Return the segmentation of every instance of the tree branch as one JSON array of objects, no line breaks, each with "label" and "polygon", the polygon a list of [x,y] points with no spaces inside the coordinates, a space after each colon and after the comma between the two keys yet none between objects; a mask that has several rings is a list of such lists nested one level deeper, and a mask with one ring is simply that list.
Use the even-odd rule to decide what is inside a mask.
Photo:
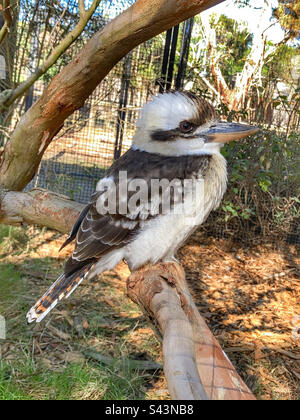
[{"label": "tree branch", "polygon": [[260,65],[260,63],[264,61],[264,55],[265,51],[266,39],[264,35],[260,32],[255,34],[252,46],[244,65],[242,72],[238,75],[232,95],[231,108],[237,110],[241,108],[244,104],[245,98],[250,89],[253,82],[254,76],[256,75]]},{"label": "tree branch", "polygon": [[86,12],[85,7],[84,0],[78,0],[79,13],[82,18],[84,16]]},{"label": "tree branch", "polygon": [[1,45],[8,32],[8,26],[7,22],[4,22],[4,23],[0,31],[0,45]]},{"label": "tree branch", "polygon": [[226,82],[221,70],[219,63],[220,58],[218,55],[216,45],[216,33],[215,29],[210,27],[209,32],[207,36],[207,45],[210,64],[210,68],[213,78],[216,91],[218,91],[224,103],[229,104],[230,102],[230,90]]},{"label": "tree branch", "polygon": [[8,25],[9,28],[12,25],[13,21],[13,19],[11,13],[10,4],[10,0],[3,0],[2,3],[2,10],[5,22],[6,21]]},{"label": "tree branch", "polygon": [[170,394],[172,399],[193,400],[204,400],[208,399],[217,400],[254,400],[255,398],[239,376],[204,321],[199,313],[188,289],[183,268],[178,263],[161,263],[154,266],[147,266],[133,273],[129,278],[127,284],[127,290],[130,298],[141,307],[148,318],[151,322],[154,329],[163,342],[164,370]]},{"label": "tree branch", "polygon": [[9,31],[9,30],[13,22],[13,19],[11,14],[10,5],[10,0],[2,0],[0,6],[0,12],[1,10],[3,15],[4,21],[4,23],[0,31],[0,46]]},{"label": "tree branch", "polygon": [[137,0],[134,5],[109,23],[102,30],[95,34],[76,57],[52,81],[41,97],[27,112],[21,119],[5,149],[0,167],[0,182],[3,187],[10,190],[22,190],[34,176],[44,153],[47,147],[63,125],[66,118],[82,106],[84,102],[117,62],[136,46],[175,25],[224,0],[159,0],[151,1]]},{"label": "tree branch", "polygon": [[36,189],[26,193],[20,192],[0,190],[0,223],[16,225],[24,223],[33,224],[41,226],[45,226],[63,233],[68,233],[74,224],[84,206],[84,205],[71,200],[67,197],[41,189]]},{"label": "tree branch", "polygon": [[16,89],[3,91],[0,95],[0,113],[3,113],[16,99],[24,94],[34,83],[37,80],[44,74],[48,71],[49,68],[55,64],[58,59],[69,47],[80,35],[99,4],[101,0],[94,0],[91,6],[88,11],[80,12],[80,18],[78,23],[74,29],[57,45],[49,56],[37,69],[34,73],[29,76],[27,80],[20,84]]}]

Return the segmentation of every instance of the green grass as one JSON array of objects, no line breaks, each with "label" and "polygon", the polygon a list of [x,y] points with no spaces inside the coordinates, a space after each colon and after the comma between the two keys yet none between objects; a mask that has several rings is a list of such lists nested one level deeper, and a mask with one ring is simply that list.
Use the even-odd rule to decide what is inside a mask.
[{"label": "green grass", "polygon": [[121,371],[115,372],[100,365],[96,367],[88,364],[84,366],[73,364],[66,366],[62,372],[42,370],[28,358],[28,363],[16,363],[12,369],[12,364],[0,363],[0,400],[30,400],[34,399],[49,400],[105,399],[107,400],[114,399],[118,400],[133,399],[142,399],[144,394],[139,391],[143,381],[143,377],[136,373]]},{"label": "green grass", "polygon": [[16,251],[22,251],[28,242],[28,237],[25,230],[21,228],[10,226],[0,225],[0,245],[1,251],[7,254]]},{"label": "green grass", "polygon": [[7,308],[16,298],[18,294],[22,287],[21,275],[13,264],[9,263],[10,264],[0,263],[0,298],[1,308]]},{"label": "green grass", "polygon": [[[147,327],[139,308],[126,297],[124,279],[119,279],[115,272],[106,273],[99,281],[84,284],[71,298],[63,302],[39,325],[27,325],[26,318],[27,311],[61,273],[63,261],[51,257],[51,240],[59,238],[58,234],[46,230],[15,228],[0,225],[0,314],[5,316],[7,324],[7,339],[2,346],[3,356],[0,360],[0,400],[88,400],[109,399],[119,400],[148,398],[147,389],[159,379],[159,373],[137,371],[129,369],[127,359],[160,361],[160,346],[152,334],[137,334],[135,329]],[[83,356],[89,348],[113,359],[115,363],[105,365]],[[73,323],[78,315],[88,321],[88,327],[80,337],[77,333]],[[69,352],[82,355],[81,362],[69,363],[63,356]],[[68,335],[68,339],[62,339],[51,332],[51,326]],[[46,246],[46,251],[42,251],[42,246]]]},{"label": "green grass", "polygon": [[0,246],[4,238],[8,237],[10,229],[11,229],[11,227],[6,225],[0,225]]}]

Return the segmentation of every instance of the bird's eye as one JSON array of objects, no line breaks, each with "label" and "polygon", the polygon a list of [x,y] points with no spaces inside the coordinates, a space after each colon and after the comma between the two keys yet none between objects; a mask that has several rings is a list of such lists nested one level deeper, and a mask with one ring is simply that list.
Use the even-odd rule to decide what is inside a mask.
[{"label": "bird's eye", "polygon": [[185,133],[189,133],[189,132],[193,131],[194,127],[195,126],[191,123],[187,121],[182,121],[179,126],[180,130]]}]

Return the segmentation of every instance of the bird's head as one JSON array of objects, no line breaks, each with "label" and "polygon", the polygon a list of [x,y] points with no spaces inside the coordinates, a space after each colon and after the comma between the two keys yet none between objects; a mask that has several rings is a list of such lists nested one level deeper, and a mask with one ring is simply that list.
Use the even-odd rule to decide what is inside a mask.
[{"label": "bird's head", "polygon": [[191,93],[187,92],[176,91],[160,94],[155,97],[143,107],[137,126],[137,130],[133,140],[133,147],[140,150],[164,155],[177,156],[191,154],[209,154],[218,153],[223,145],[228,142],[242,138],[257,132],[258,128],[244,124],[232,123],[221,121],[213,106],[206,100]]}]

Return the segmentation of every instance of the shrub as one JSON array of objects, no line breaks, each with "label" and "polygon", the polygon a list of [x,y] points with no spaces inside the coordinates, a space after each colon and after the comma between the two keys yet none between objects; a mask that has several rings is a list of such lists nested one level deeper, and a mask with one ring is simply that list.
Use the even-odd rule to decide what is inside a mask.
[{"label": "shrub", "polygon": [[280,240],[288,238],[295,242],[299,242],[299,236],[297,230],[297,226],[299,222],[299,206],[300,174],[299,170],[300,152],[300,134],[292,133],[288,136],[283,133],[277,133],[271,130],[263,130],[256,135],[242,141],[230,143],[223,148],[223,153],[228,163],[229,179],[227,192],[219,209],[210,216],[204,228],[208,232],[218,236],[226,237],[231,236],[238,240],[249,241],[260,235],[267,237],[273,236]]}]

